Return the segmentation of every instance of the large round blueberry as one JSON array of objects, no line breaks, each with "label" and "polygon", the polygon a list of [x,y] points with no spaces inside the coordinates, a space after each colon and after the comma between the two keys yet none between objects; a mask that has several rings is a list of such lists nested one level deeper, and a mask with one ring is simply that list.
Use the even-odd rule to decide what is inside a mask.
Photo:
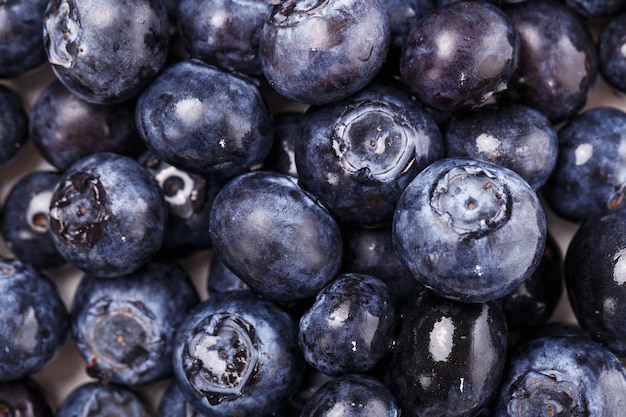
[{"label": "large round blueberry", "polygon": [[113,416],[136,417],[150,417],[151,413],[147,405],[141,397],[133,391],[124,387],[111,384],[105,385],[95,382],[88,382],[74,388],[63,400],[58,409],[56,415],[58,417],[109,417]]},{"label": "large round blueberry", "polygon": [[91,155],[78,161],[64,172],[51,198],[50,209],[50,229],[58,250],[69,263],[86,272],[100,276],[116,276],[133,272],[148,262],[161,246],[167,219],[167,209],[158,184],[148,170],[129,157],[104,152]]},{"label": "large round blueberry", "polygon": [[267,416],[278,410],[296,391],[302,376],[304,362],[297,346],[297,325],[287,313],[275,304],[248,291],[234,291],[213,295],[194,309],[179,327],[174,354],[175,377],[187,401],[198,411],[216,417],[225,417],[250,415]]},{"label": "large round blueberry", "polygon": [[0,337],[2,341],[0,352],[0,382],[15,380],[35,373],[43,369],[57,354],[65,340],[69,324],[69,318],[67,310],[54,283],[31,266],[16,260],[2,260],[0,262],[0,292],[2,299],[0,306]]},{"label": "large round blueberry", "polygon": [[167,67],[139,97],[136,110],[136,124],[142,138],[148,147],[162,160],[183,170],[204,175],[216,175],[224,177],[232,177],[262,163],[271,148],[273,136],[270,114],[257,85],[247,78],[223,71],[197,60],[185,60]]},{"label": "large round blueberry", "polygon": [[446,158],[432,164],[415,177],[400,198],[393,221],[393,239],[400,258],[416,279],[442,296],[472,302],[492,300],[508,294],[529,277],[537,266],[543,253],[546,237],[546,218],[536,193],[518,174],[504,167],[482,161],[460,158]]},{"label": "large round blueberry", "polygon": [[485,1],[458,1],[439,8],[416,22],[407,36],[400,60],[401,77],[408,89],[421,101],[429,106],[439,110],[450,111],[469,108],[482,104],[494,93],[504,90],[517,65],[519,52],[519,40],[510,20],[497,6]]},{"label": "large round blueberry", "polygon": [[443,141],[439,129],[424,108],[403,91],[391,85],[376,84],[344,100],[326,105],[310,107],[301,120],[295,147],[295,157],[299,180],[303,187],[316,196],[338,220],[364,227],[374,227],[388,224],[391,220],[396,203],[404,189],[417,173],[434,161],[443,157]]},{"label": "large round blueberry", "polygon": [[316,201],[314,197],[299,187],[295,178],[281,174],[262,171],[257,171],[239,176],[227,184],[217,195],[210,214],[210,235],[215,251],[229,268],[253,289],[268,298],[276,300],[292,300],[310,297],[334,278],[340,267],[342,256],[342,242],[339,226],[325,208]]},{"label": "large round blueberry", "polygon": [[386,10],[375,0],[306,0],[301,2],[287,1],[277,4],[264,23],[260,39],[260,55],[262,71],[272,87],[285,97],[295,101],[311,104],[322,104],[345,98],[361,89],[370,82],[381,68],[387,53],[390,41],[390,29]]},{"label": "large round blueberry", "polygon": [[165,63],[169,42],[169,24],[166,9],[160,0],[51,0],[48,4],[43,25],[45,48],[53,70],[62,83],[78,96],[87,101],[101,104],[125,101],[137,95],[152,79]]},{"label": "large round blueberry", "polygon": [[[26,112],[21,97],[14,91],[3,85],[0,85],[0,166],[11,160],[26,143],[28,137],[29,121],[29,117]],[[1,16],[2,5],[0,5],[0,14]]]}]

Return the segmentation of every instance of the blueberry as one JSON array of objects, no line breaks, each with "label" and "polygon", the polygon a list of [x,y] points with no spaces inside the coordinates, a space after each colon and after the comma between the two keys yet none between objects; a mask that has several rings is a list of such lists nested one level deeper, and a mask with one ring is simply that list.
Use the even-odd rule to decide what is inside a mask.
[{"label": "blueberry", "polygon": [[335,277],[340,267],[342,256],[342,245],[340,229],[334,218],[308,193],[299,187],[295,178],[281,174],[262,171],[257,171],[241,175],[225,185],[216,197],[210,215],[210,234],[214,249],[228,267],[250,287],[267,298],[283,301],[302,299],[312,296]]},{"label": "blueberry", "polygon": [[136,417],[150,417],[151,414],[145,402],[134,392],[127,388],[110,384],[105,386],[95,382],[89,382],[78,386],[71,391],[63,400],[58,409],[56,415],[58,417],[106,417],[113,416]]},{"label": "blueberry", "polygon": [[68,312],[54,283],[31,266],[16,260],[4,260],[0,261],[0,293],[4,295],[0,308],[0,334],[3,340],[0,352],[0,383],[29,376],[41,370],[55,357],[65,340],[69,324]]},{"label": "blueberry", "polygon": [[471,108],[483,104],[490,96],[505,89],[518,63],[519,41],[510,19],[496,6],[486,1],[457,1],[439,8],[414,24],[407,36],[400,60],[401,78],[407,87],[420,101],[433,108],[444,111],[453,111]]},{"label": "blueberry", "polygon": [[330,417],[340,415],[346,417],[365,417],[369,416],[384,417],[399,417],[402,413],[395,399],[383,383],[373,377],[361,374],[351,374],[338,377],[322,385],[311,397],[307,402],[300,416],[305,417]]},{"label": "blueberry", "polygon": [[66,261],[81,270],[99,276],[114,276],[130,273],[145,265],[157,252],[162,244],[167,218],[167,209],[159,186],[148,170],[131,158],[112,153],[105,152],[91,155],[79,160],[64,172],[51,197],[50,210],[50,229],[57,248]]},{"label": "blueberry", "polygon": [[502,297],[511,292],[529,277],[537,266],[543,254],[546,237],[546,217],[536,193],[519,175],[507,168],[482,161],[460,158],[447,158],[435,162],[418,174],[401,195],[394,217],[392,234],[399,257],[411,273],[424,285],[442,296],[470,302],[482,302]]},{"label": "blueberry", "polygon": [[[0,165],[3,165],[16,156],[19,151],[26,143],[28,136],[29,117],[26,112],[21,97],[13,90],[3,85],[0,85]],[[3,6],[0,4],[0,15]],[[2,46],[0,43],[0,51]]]},{"label": "blueberry", "polygon": [[587,338],[550,336],[537,338],[523,344],[513,351],[492,412],[495,417],[558,416],[615,416],[624,415],[626,408],[624,401],[626,393],[626,370],[618,358],[605,348]]},{"label": "blueberry", "polygon": [[0,228],[10,250],[18,259],[37,268],[51,268],[59,266],[66,262],[60,254],[55,245],[49,229],[49,207],[53,192],[60,179],[60,173],[49,171],[34,171],[20,178],[12,187],[6,198],[0,217]]},{"label": "blueberry", "polygon": [[558,136],[552,124],[544,114],[528,106],[517,104],[507,106],[485,106],[473,112],[457,115],[449,121],[444,133],[446,153],[447,157],[465,157],[483,160],[504,166],[516,172],[536,190],[544,185],[555,168],[558,154]]},{"label": "blueberry", "polygon": [[626,156],[623,151],[626,147],[626,113],[616,108],[608,107],[601,107],[588,110],[572,118],[559,132],[559,153],[557,165],[543,191],[547,204],[559,216],[570,221],[579,223],[591,216],[604,212],[625,207],[626,201],[624,197],[626,185]]},{"label": "blueberry", "polygon": [[390,29],[386,10],[377,1],[341,0],[308,0],[300,2],[289,0],[276,5],[265,21],[260,38],[260,58],[262,71],[272,87],[285,97],[293,101],[310,104],[321,104],[343,99],[356,92],[371,82],[382,66],[390,45]]},{"label": "blueberry", "polygon": [[624,29],[626,21],[626,13],[621,13],[610,18],[609,22],[600,30],[597,42],[599,69],[603,79],[620,92],[626,92],[626,58],[622,52],[623,47],[626,42],[626,32]]},{"label": "blueberry", "polygon": [[186,171],[203,175],[214,175],[230,178],[261,164],[271,148],[273,136],[270,114],[258,87],[251,79],[223,71],[197,60],[185,60],[167,67],[139,97],[136,110],[136,122],[140,135],[150,150],[165,162]]},{"label": "blueberry", "polygon": [[193,310],[179,327],[174,354],[175,377],[187,401],[200,412],[213,416],[255,415],[260,416],[271,415],[286,403],[295,393],[302,377],[304,363],[297,346],[297,324],[287,313],[275,304],[248,291],[233,291],[212,295]]},{"label": "blueberry", "polygon": [[134,104],[130,102],[108,105],[98,105],[85,101],[66,88],[59,80],[51,82],[41,93],[32,107],[29,132],[33,142],[45,160],[58,169],[62,171],[80,159],[94,153],[109,151],[122,154],[135,155],[143,145],[136,131],[134,115]]},{"label": "blueberry", "polygon": [[406,310],[391,360],[386,369],[385,382],[403,410],[403,416],[461,417],[474,415],[488,404],[496,393],[504,371],[507,337],[505,316],[495,302],[479,303],[462,303],[437,297],[428,292],[415,300]]},{"label": "blueberry", "polygon": [[125,101],[134,97],[150,82],[165,63],[169,42],[169,26],[167,13],[161,0],[51,0],[46,8],[43,28],[45,48],[51,66],[58,79],[72,92],[86,101],[101,104],[110,104]]},{"label": "blueberry", "polygon": [[302,315],[299,325],[299,344],[304,354],[305,360],[314,368],[326,374],[334,375],[365,372],[373,368],[388,352],[391,345],[396,316],[389,289],[382,281],[369,275],[347,273],[340,275],[318,292],[314,304]]},{"label": "blueberry", "polygon": [[79,351],[87,365],[87,373],[105,383],[111,382],[124,385],[143,385],[170,377],[173,373],[171,360],[176,329],[192,308],[199,304],[199,297],[187,273],[174,262],[154,261],[134,273],[112,278],[101,278],[91,275],[83,275],[72,301],[71,326],[72,334]]},{"label": "blueberry", "polygon": [[53,417],[54,414],[49,400],[41,385],[30,378],[22,379],[0,383],[0,414],[4,417]]},{"label": "blueberry", "polygon": [[440,131],[423,107],[395,85],[374,84],[347,99],[324,105],[310,107],[300,122],[295,148],[295,157],[299,181],[302,186],[318,198],[339,221],[363,227],[378,227],[390,223],[396,203],[404,189],[417,173],[434,161],[443,157],[443,141]]}]

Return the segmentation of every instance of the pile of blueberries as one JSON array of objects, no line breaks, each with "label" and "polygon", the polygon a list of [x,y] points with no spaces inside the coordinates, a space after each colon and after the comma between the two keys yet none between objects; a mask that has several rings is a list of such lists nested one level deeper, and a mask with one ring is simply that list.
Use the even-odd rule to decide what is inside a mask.
[{"label": "pile of blueberries", "polygon": [[[45,165],[22,167],[24,174],[8,185],[0,207],[0,229],[8,254],[0,259],[0,416],[240,417],[244,416],[519,417],[541,416],[626,417],[626,216],[626,113],[617,107],[586,107],[593,88],[601,81],[620,99],[626,91],[626,1],[608,0],[0,0],[0,164],[11,167],[29,145]],[[67,340],[78,350],[88,379],[55,404],[37,378],[54,361]],[[547,220],[551,216],[573,225],[576,234],[562,249]],[[199,254],[211,265],[199,288],[183,261]],[[56,277],[68,269],[81,275],[69,302],[63,300]],[[25,81],[46,71],[52,78],[27,107]],[[551,320],[564,297],[576,317],[576,325]]]}]

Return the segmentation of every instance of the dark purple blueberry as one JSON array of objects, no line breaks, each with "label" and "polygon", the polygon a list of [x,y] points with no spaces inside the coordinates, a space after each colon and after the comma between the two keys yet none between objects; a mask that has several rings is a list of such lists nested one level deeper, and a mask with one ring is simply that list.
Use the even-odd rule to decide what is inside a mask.
[{"label": "dark purple blueberry", "polygon": [[398,199],[410,181],[426,166],[443,157],[443,141],[439,129],[423,107],[402,90],[392,85],[374,84],[347,99],[325,105],[309,107],[300,123],[295,148],[295,156],[300,184],[318,198],[339,221],[363,227],[378,227],[390,223]]},{"label": "dark purple blueberry", "polygon": [[519,175],[507,168],[487,162],[462,158],[447,158],[435,162],[418,174],[402,194],[394,216],[392,234],[399,257],[415,278],[441,296],[471,302],[482,302],[503,297],[523,283],[533,272],[541,260],[546,240],[546,217],[536,193]]},{"label": "dark purple blueberry", "polygon": [[167,56],[169,41],[169,25],[167,12],[161,0],[51,0],[47,7],[43,25],[44,43],[48,58],[54,72],[61,82],[76,95],[89,102],[103,104],[119,103],[135,97],[154,77],[162,69]]},{"label": "dark purple blueberry", "polygon": [[58,250],[68,263],[88,273],[100,276],[115,276],[130,273],[145,265],[158,251],[163,241],[167,218],[167,208],[158,184],[148,170],[129,157],[107,152],[90,155],[80,160],[64,172],[51,198],[50,209],[50,229]]},{"label": "dark purple blueberry", "polygon": [[136,131],[134,115],[134,104],[130,102],[108,105],[100,105],[87,102],[73,93],[57,80],[48,85],[38,97],[31,112],[30,135],[36,147],[47,162],[62,171],[80,159],[95,153],[108,151],[123,154],[134,155],[141,149],[142,143]]},{"label": "dark purple blueberry", "polygon": [[264,171],[257,171],[241,175],[224,186],[215,199],[210,215],[210,233],[214,249],[228,267],[251,288],[269,299],[287,301],[307,298],[314,295],[334,278],[339,270],[342,257],[342,245],[340,229],[336,221],[313,196],[299,187],[295,178],[281,174]]},{"label": "dark purple blueberry", "polygon": [[474,415],[488,404],[496,393],[505,367],[507,336],[505,316],[495,302],[481,303],[462,303],[437,297],[429,293],[418,298],[411,307],[406,309],[391,361],[386,369],[385,382],[403,410],[403,416],[462,417]]},{"label": "dark purple blueberry", "polygon": [[213,295],[194,309],[179,327],[174,354],[175,377],[187,401],[200,412],[216,417],[226,417],[250,415],[269,416],[283,406],[296,392],[302,377],[304,363],[297,345],[297,323],[277,305],[248,291],[232,291]]},{"label": "dark purple blueberry", "polygon": [[147,405],[141,397],[133,391],[125,387],[112,384],[105,385],[95,382],[88,382],[76,387],[64,398],[57,411],[56,417],[109,417],[113,416],[136,417],[150,417],[151,415]]},{"label": "dark purple blueberry", "polygon": [[581,417],[620,416],[626,412],[626,370],[618,358],[605,348],[589,339],[572,336],[550,336],[534,339],[525,343],[514,350],[509,359],[506,372],[492,410],[494,417],[563,416]]},{"label": "dark purple blueberry", "polygon": [[8,247],[18,259],[37,268],[53,268],[61,265],[66,262],[57,249],[49,230],[49,208],[53,192],[60,179],[60,173],[49,171],[35,171],[20,178],[12,187],[4,203],[0,218],[0,227]]},{"label": "dark purple blueberry", "polygon": [[0,416],[7,417],[53,417],[54,415],[50,402],[41,386],[31,378],[21,379],[0,383]]},{"label": "dark purple blueberry", "polygon": [[262,71],[272,87],[287,99],[308,104],[321,104],[343,99],[356,92],[372,81],[384,62],[390,43],[390,29],[386,9],[376,0],[306,0],[302,1],[284,1],[276,5],[264,23],[260,39],[260,57]]},{"label": "dark purple blueberry", "polygon": [[622,13],[614,16],[603,26],[599,33],[597,42],[599,69],[604,80],[614,88],[621,92],[626,92],[626,56],[624,52],[626,49],[626,13]]},{"label": "dark purple blueberry", "polygon": [[136,113],[136,122],[140,135],[149,149],[162,160],[183,170],[203,175],[214,175],[229,178],[260,165],[269,152],[274,137],[269,111],[257,85],[250,79],[234,74],[225,72],[198,60],[185,60],[166,68],[138,98]]},{"label": "dark purple blueberry", "polygon": [[304,116],[303,112],[287,111],[285,112],[277,113],[273,115],[274,132],[274,138],[272,147],[263,165],[265,169],[298,178],[298,174],[295,159],[295,144],[297,140],[299,125]]},{"label": "dark purple blueberry", "polygon": [[217,254],[213,254],[210,264],[207,285],[207,291],[209,295],[216,293],[219,293],[236,290],[246,290],[251,289],[239,277],[228,268]]},{"label": "dark purple blueberry", "polygon": [[[0,85],[0,166],[12,159],[26,143],[28,136],[29,117],[26,112],[21,97],[13,90],[3,85]],[[0,15],[1,17],[3,5],[0,4]],[[2,42],[0,42],[0,52],[2,49]],[[0,39],[2,39],[1,33],[2,29],[0,29]],[[3,58],[0,53],[0,60]],[[0,16],[0,25],[2,19]]]},{"label": "dark purple blueberry", "polygon": [[31,266],[16,260],[2,260],[0,262],[0,292],[2,299],[0,306],[0,337],[2,341],[0,352],[0,382],[5,382],[29,376],[43,369],[56,355],[65,341],[69,325],[69,317],[66,307],[54,283]]},{"label": "dark purple blueberry", "polygon": [[494,94],[503,91],[517,66],[519,51],[519,40],[510,20],[497,6],[485,1],[464,1],[457,1],[437,9],[415,23],[407,36],[400,60],[401,78],[408,89],[423,103],[438,110],[449,111],[472,108],[482,104]]},{"label": "dark purple blueberry", "polygon": [[542,112],[553,122],[563,121],[573,116],[586,104],[588,95],[595,82],[597,71],[597,60],[595,44],[590,32],[580,16],[562,2],[554,0],[530,0],[507,6],[504,10],[511,19],[520,39],[520,58],[517,71],[511,79],[506,94],[510,100],[528,105]]},{"label": "dark purple blueberry", "polygon": [[508,106],[485,106],[473,112],[456,115],[447,125],[444,136],[447,157],[465,157],[483,160],[504,166],[516,172],[536,190],[545,184],[556,165],[558,153],[558,136],[552,124],[545,115],[528,106],[515,104]]}]

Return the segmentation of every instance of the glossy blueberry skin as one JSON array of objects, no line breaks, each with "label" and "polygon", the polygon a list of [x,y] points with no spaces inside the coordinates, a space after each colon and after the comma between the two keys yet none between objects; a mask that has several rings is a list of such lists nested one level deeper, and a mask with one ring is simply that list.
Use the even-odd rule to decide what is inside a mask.
[{"label": "glossy blueberry skin", "polygon": [[505,367],[507,333],[504,315],[495,302],[481,303],[462,303],[437,297],[430,292],[419,297],[405,313],[392,357],[385,374],[385,382],[403,410],[403,416],[412,417],[419,416],[471,417],[487,405],[496,393]]},{"label": "glossy blueberry skin", "polygon": [[0,331],[3,341],[3,347],[0,351],[0,383],[29,376],[41,370],[54,358],[64,342],[68,331],[69,322],[68,313],[56,287],[47,277],[29,265],[16,260],[4,260],[0,261],[0,293],[4,295],[0,308]]},{"label": "glossy blueberry skin", "polygon": [[519,40],[510,20],[497,6],[485,1],[463,1],[454,2],[441,7],[423,18],[418,20],[409,33],[400,58],[400,71],[402,80],[406,86],[420,101],[429,106],[442,111],[454,111],[472,108],[482,104],[492,95],[505,89],[518,63],[519,47]]},{"label": "glossy blueberry skin", "polygon": [[339,270],[342,257],[342,246],[341,233],[337,222],[313,196],[299,187],[295,178],[276,173],[257,171],[241,175],[224,186],[215,199],[210,215],[210,234],[214,249],[228,267],[251,288],[269,299],[284,301],[308,298],[314,295],[334,278]]},{"label": "glossy blueberry skin", "polygon": [[271,148],[273,136],[270,114],[257,85],[250,79],[220,70],[196,59],[178,62],[166,68],[138,98],[136,110],[136,122],[140,135],[149,149],[164,161],[183,170],[203,175],[214,175],[230,178],[261,164]]},{"label": "glossy blueberry skin", "polygon": [[275,113],[273,116],[274,132],[273,145],[263,164],[263,168],[267,170],[276,172],[297,178],[298,174],[295,159],[295,144],[297,140],[299,126],[305,113],[293,111],[287,111],[285,112]]},{"label": "glossy blueberry skin", "polygon": [[473,112],[456,115],[447,125],[444,135],[446,157],[464,157],[483,160],[504,166],[516,172],[536,190],[545,184],[556,166],[558,153],[558,136],[552,124],[543,113],[524,105],[515,104],[508,106],[485,106]]},{"label": "glossy blueberry skin", "polygon": [[261,32],[259,49],[262,71],[272,87],[286,98],[298,102],[317,105],[339,100],[355,93],[372,81],[384,62],[390,43],[390,29],[386,9],[376,1],[342,0],[308,0],[301,2],[283,2],[276,5],[266,20]]},{"label": "glossy blueberry skin", "polygon": [[364,417],[368,416],[387,417],[398,417],[402,414],[395,399],[382,382],[370,376],[359,374],[351,374],[337,377],[321,386],[307,402],[300,416],[305,417],[328,417],[339,415],[346,417]]},{"label": "glossy blueberry skin", "polygon": [[626,113],[618,109],[609,107],[601,107],[588,110],[574,117],[559,132],[559,155],[556,167],[548,182],[544,187],[543,194],[549,206],[558,216],[578,224],[591,216],[612,210],[620,209],[626,206],[625,192],[626,158],[622,150],[626,145]]},{"label": "glossy blueberry skin", "polygon": [[[21,98],[16,92],[3,85],[0,85],[0,165],[4,164],[13,158],[26,143],[28,136],[29,117],[26,112]],[[0,46],[1,51],[2,45]]]},{"label": "glossy blueberry skin", "polygon": [[187,317],[179,328],[174,353],[175,378],[187,401],[200,412],[215,416],[271,415],[281,407],[294,395],[301,380],[304,369],[304,362],[297,345],[297,323],[279,306],[248,291],[232,291],[227,293],[215,294],[197,306]]},{"label": "glossy blueberry skin", "polygon": [[22,177],[14,184],[6,198],[0,216],[0,227],[4,238],[11,252],[20,260],[37,268],[53,268],[61,265],[66,262],[57,249],[49,230],[49,206],[53,192],[60,179],[60,174],[52,171],[35,171]]},{"label": "glossy blueberry skin", "polygon": [[134,104],[130,102],[108,105],[100,105],[87,102],[67,89],[60,81],[56,80],[47,86],[38,97],[32,109],[29,130],[30,136],[41,155],[53,166],[63,172],[79,159],[95,153],[107,151],[130,155],[136,155],[143,145],[136,131],[134,115]]},{"label": "glossy blueberry skin", "polygon": [[402,192],[417,173],[431,163],[443,157],[443,140],[438,127],[423,107],[397,86],[382,84],[374,84],[347,99],[320,106],[313,106],[308,109],[300,123],[295,148],[295,158],[300,184],[318,198],[339,221],[362,227],[379,227],[390,222],[397,202]]},{"label": "glossy blueberry skin", "polygon": [[597,42],[598,54],[599,70],[604,80],[614,88],[621,92],[626,92],[626,58],[621,52],[623,47],[626,42],[626,13],[622,13],[611,17],[607,24],[603,26],[599,33]]},{"label": "glossy blueberry skin", "polygon": [[570,302],[580,325],[594,339],[607,347],[620,357],[626,356],[626,306],[626,290],[622,283],[624,276],[622,268],[626,246],[626,213],[622,210],[616,210],[603,215],[593,216],[586,220],[575,233],[566,252],[564,266],[565,280]]},{"label": "glossy blueberry skin", "polygon": [[528,278],[540,262],[544,249],[547,231],[546,217],[536,193],[519,175],[507,168],[482,161],[460,158],[446,158],[433,163],[419,174],[407,187],[399,200],[393,220],[392,236],[398,255],[412,275],[424,285],[442,296],[469,302],[482,302],[499,298],[511,292]]},{"label": "glossy blueberry skin", "polygon": [[153,261],[136,272],[118,277],[102,278],[87,274],[82,277],[72,301],[71,322],[71,331],[78,350],[85,361],[88,374],[104,383],[112,382],[117,384],[136,386],[162,380],[172,375],[172,355],[175,333],[179,325],[193,307],[201,301],[187,273],[175,263],[170,261]]},{"label": "glossy blueberry skin", "polygon": [[306,361],[314,368],[328,375],[336,375],[365,372],[373,368],[388,352],[391,345],[396,316],[390,292],[385,283],[378,279],[364,274],[345,273],[340,275],[318,293],[312,306],[302,315],[299,325],[299,344]]},{"label": "glossy blueberry skin", "polygon": [[113,416],[136,417],[150,417],[151,414],[146,403],[134,392],[127,388],[113,384],[109,384],[105,386],[97,382],[89,382],[78,386],[64,399],[57,410],[56,417],[104,417]]},{"label": "glossy blueberry skin", "polygon": [[181,0],[178,6],[177,15],[177,28],[186,47],[192,56],[231,72],[239,72],[252,75],[261,75],[259,52],[259,38],[265,20],[271,11],[274,2],[266,0],[248,0],[244,1],[236,0]]},{"label": "glossy blueberry skin", "polygon": [[626,394],[626,370],[618,358],[605,348],[590,339],[572,336],[547,336],[531,340],[516,348],[510,356],[505,374],[492,411],[495,417],[547,416],[552,415],[596,417],[625,415],[626,409],[624,398]]},{"label": "glossy blueberry skin", "polygon": [[580,16],[561,2],[550,0],[530,0],[506,6],[504,10],[511,19],[520,39],[520,58],[518,68],[508,86],[506,95],[509,100],[528,105],[543,113],[554,123],[563,121],[573,116],[586,104],[588,95],[595,82],[597,75],[597,56],[595,44],[590,32]]},{"label": "glossy blueberry skin", "polygon": [[18,0],[16,1],[3,1],[0,5],[0,58],[0,78],[10,78],[17,77],[36,67],[46,63],[46,53],[43,47],[42,23],[48,0]]},{"label": "glossy blueberry skin", "polygon": [[76,95],[89,102],[101,104],[119,103],[133,98],[150,82],[165,63],[169,42],[169,25],[167,13],[161,0],[51,0],[46,9],[43,28],[45,50],[53,70],[59,80]]},{"label": "glossy blueberry skin", "polygon": [[105,152],[91,155],[79,160],[64,172],[52,196],[50,206],[50,228],[56,247],[67,262],[87,273],[110,277],[131,273],[147,263],[158,251],[162,243],[167,220],[167,208],[159,186],[149,171],[130,157]]},{"label": "glossy blueberry skin", "polygon": [[45,393],[40,385],[31,378],[22,379],[0,383],[0,412],[3,417],[54,417],[51,405]]}]

